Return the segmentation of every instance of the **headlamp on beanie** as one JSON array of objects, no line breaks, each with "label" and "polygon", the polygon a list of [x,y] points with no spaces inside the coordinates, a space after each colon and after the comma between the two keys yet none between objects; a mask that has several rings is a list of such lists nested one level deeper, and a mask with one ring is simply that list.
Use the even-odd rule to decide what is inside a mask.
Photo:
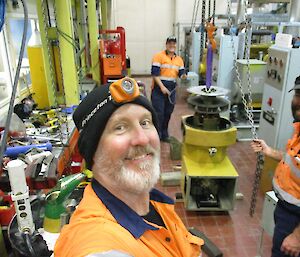
[{"label": "headlamp on beanie", "polygon": [[114,100],[113,101],[118,104],[129,102],[133,101],[136,98],[140,95],[140,93],[138,85],[136,81],[127,77],[124,78],[119,80],[113,83],[109,86],[110,95],[105,99],[98,104],[97,105],[86,117],[82,120],[81,129],[83,129],[87,123],[94,115],[98,110],[110,101]]},{"label": "headlamp on beanie", "polygon": [[111,95],[113,99],[116,103],[122,103],[129,102],[133,100],[137,97],[138,97],[140,93],[138,85],[136,81],[127,77],[125,78],[117,81],[111,84],[109,88]]}]

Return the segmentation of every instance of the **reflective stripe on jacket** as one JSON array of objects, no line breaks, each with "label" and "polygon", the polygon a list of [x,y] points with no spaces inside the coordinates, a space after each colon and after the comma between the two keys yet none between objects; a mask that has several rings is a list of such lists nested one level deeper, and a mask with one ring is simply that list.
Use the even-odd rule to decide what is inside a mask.
[{"label": "reflective stripe on jacket", "polygon": [[287,202],[300,207],[300,122],[296,122],[298,123],[294,123],[294,133],[292,138],[288,142],[286,148],[286,153],[283,159],[277,166],[273,180],[273,186],[275,191],[279,194],[281,198]]},{"label": "reflective stripe on jacket", "polygon": [[175,56],[171,58],[166,52],[167,51],[162,51],[156,54],[155,54],[152,60],[152,65],[151,74],[154,76],[159,76],[161,80],[170,81],[176,81],[176,78],[181,77],[181,76],[184,72],[184,65],[183,61],[181,57],[176,55]]}]

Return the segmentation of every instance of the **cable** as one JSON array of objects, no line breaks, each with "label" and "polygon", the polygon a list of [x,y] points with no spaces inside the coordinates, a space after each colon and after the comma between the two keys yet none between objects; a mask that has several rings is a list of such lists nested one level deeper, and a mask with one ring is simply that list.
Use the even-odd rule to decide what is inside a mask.
[{"label": "cable", "polygon": [[14,102],[16,95],[17,89],[20,73],[21,66],[25,48],[26,40],[28,25],[28,12],[26,2],[26,0],[19,0],[22,2],[24,14],[24,24],[23,31],[22,40],[19,57],[13,86],[9,106],[7,117],[5,125],[5,129],[2,138],[0,150],[0,167],[2,166],[2,162],[3,156],[6,146],[6,139],[8,134],[14,107],[13,109]]},{"label": "cable", "polygon": [[200,0],[197,1],[197,2],[195,14],[193,27],[195,27],[197,19],[198,11],[199,10]]},{"label": "cable", "polygon": [[79,51],[79,43],[72,37],[58,28],[59,27],[56,27],[58,32],[60,33],[70,40],[71,40],[71,43],[72,41],[74,45],[78,45],[75,47],[77,47]]},{"label": "cable", "polygon": [[26,232],[22,234],[25,241],[25,243],[29,252],[31,256],[29,257],[37,257],[37,256],[34,250],[32,245],[30,236],[28,232]]},{"label": "cable", "polygon": [[170,103],[170,104],[174,105],[175,104],[175,100],[174,103],[171,98],[171,96],[174,92],[175,95],[176,90],[176,86],[174,89],[170,91],[170,94],[168,94],[168,99]]},{"label": "cable", "polygon": [[65,33],[59,29],[57,28],[58,33],[70,44],[78,51],[80,50],[78,44],[75,40]]},{"label": "cable", "polygon": [[194,0],[193,12],[192,16],[191,27],[191,33],[194,25],[194,23],[195,12],[196,2],[197,0]]}]

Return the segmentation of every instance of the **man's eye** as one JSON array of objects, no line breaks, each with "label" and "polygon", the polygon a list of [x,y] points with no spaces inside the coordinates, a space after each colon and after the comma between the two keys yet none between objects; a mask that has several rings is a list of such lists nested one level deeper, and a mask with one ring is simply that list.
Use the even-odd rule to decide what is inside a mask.
[{"label": "man's eye", "polygon": [[117,131],[121,131],[125,130],[126,126],[124,125],[119,125],[115,126],[114,130]]},{"label": "man's eye", "polygon": [[152,126],[152,121],[148,119],[146,119],[141,122],[141,126],[146,127],[146,128],[150,126],[151,124]]}]

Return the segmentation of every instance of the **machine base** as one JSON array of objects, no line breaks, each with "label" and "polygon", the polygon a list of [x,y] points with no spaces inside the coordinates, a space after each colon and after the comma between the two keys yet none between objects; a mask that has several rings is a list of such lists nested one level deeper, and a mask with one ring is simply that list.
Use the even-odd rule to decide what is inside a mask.
[{"label": "machine base", "polygon": [[[227,156],[224,160],[218,163],[198,163],[190,159],[186,156],[183,156],[183,161],[181,183],[181,187],[183,194],[184,203],[187,210],[196,211],[228,211],[234,208],[236,188],[236,182],[239,175]],[[206,197],[207,201],[200,200]]]}]

